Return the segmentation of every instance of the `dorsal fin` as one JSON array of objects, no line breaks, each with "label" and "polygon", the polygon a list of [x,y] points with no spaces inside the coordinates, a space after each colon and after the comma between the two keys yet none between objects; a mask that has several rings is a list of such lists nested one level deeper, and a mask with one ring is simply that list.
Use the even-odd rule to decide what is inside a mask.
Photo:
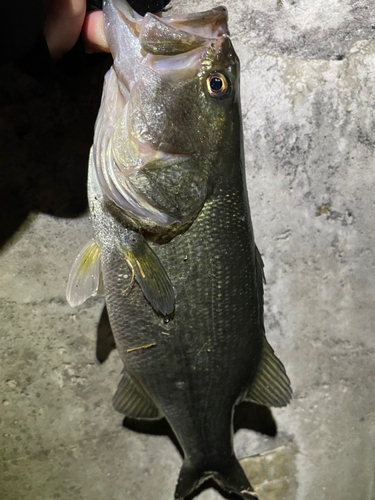
[{"label": "dorsal fin", "polygon": [[242,400],[250,401],[268,406],[279,407],[285,406],[290,402],[292,395],[292,391],[289,379],[282,363],[277,357],[264,335],[263,338],[263,354],[254,379],[249,387],[243,395]]},{"label": "dorsal fin", "polygon": [[70,272],[66,292],[66,297],[69,304],[73,307],[81,305],[90,297],[102,293],[103,285],[100,258],[100,253],[97,245],[94,240],[90,240],[83,248],[78,255],[74,262]]},{"label": "dorsal fin", "polygon": [[124,370],[123,375],[113,399],[113,406],[115,410],[129,417],[134,418],[146,419],[153,420],[162,418],[161,413],[151,399],[134,379]]}]

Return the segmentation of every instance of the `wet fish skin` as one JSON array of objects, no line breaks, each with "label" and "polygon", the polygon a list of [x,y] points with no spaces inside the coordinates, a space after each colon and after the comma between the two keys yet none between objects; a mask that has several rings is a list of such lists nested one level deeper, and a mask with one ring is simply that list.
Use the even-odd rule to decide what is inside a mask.
[{"label": "wet fish skin", "polygon": [[[176,499],[184,499],[208,477],[213,477],[226,491],[235,493],[242,498],[253,498],[252,488],[234,455],[232,433],[232,417],[234,406],[243,399],[276,406],[286,405],[292,395],[284,368],[265,339],[263,323],[263,273],[260,255],[255,246],[245,182],[242,126],[239,93],[239,62],[227,34],[225,10],[219,8],[202,14],[159,21],[149,15],[142,19],[132,13],[125,2],[115,0],[104,3],[108,37],[114,57],[114,67],[107,76],[90,159],[88,186],[89,204],[98,252],[89,253],[99,256],[109,318],[125,371],[114,400],[115,408],[133,417],[150,419],[167,418],[184,452],[184,460],[175,494]],[[215,71],[226,76],[230,90],[224,98],[212,98],[207,89],[207,79]],[[101,280],[97,278],[76,300],[79,304],[87,295],[98,293]],[[70,281],[68,300],[74,293],[74,276]],[[173,50],[174,36],[181,37]],[[162,22],[172,29],[163,29]],[[163,46],[163,37],[170,37]]]}]

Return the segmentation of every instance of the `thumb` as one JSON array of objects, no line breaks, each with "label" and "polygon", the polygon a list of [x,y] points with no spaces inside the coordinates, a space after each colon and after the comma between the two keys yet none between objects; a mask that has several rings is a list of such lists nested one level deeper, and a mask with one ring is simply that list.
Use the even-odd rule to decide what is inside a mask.
[{"label": "thumb", "polygon": [[84,42],[86,53],[102,52],[110,52],[105,34],[104,27],[104,19],[103,12],[100,10],[90,12],[86,15],[82,29],[82,38]]}]

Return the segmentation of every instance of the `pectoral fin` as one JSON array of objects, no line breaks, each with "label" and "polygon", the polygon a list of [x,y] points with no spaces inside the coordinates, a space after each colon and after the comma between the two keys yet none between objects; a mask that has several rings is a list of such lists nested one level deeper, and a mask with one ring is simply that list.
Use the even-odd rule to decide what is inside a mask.
[{"label": "pectoral fin", "polygon": [[74,262],[70,272],[66,292],[66,297],[69,304],[73,307],[83,304],[89,297],[94,296],[103,292],[103,287],[100,257],[100,253],[97,245],[95,241],[91,239],[83,248]]},{"label": "pectoral fin", "polygon": [[292,391],[289,378],[281,361],[276,356],[272,348],[269,344],[265,336],[263,338],[263,354],[254,380],[244,394],[242,400],[249,401],[268,406],[279,407],[285,406],[289,403],[292,396]]},{"label": "pectoral fin", "polygon": [[143,237],[136,233],[132,233],[130,240],[123,245],[123,250],[126,260],[142,290],[144,295],[155,310],[165,315],[172,314],[175,304],[175,295],[173,287],[169,278],[162,264],[159,259]]},{"label": "pectoral fin", "polygon": [[124,370],[123,375],[113,399],[113,406],[115,410],[129,417],[153,420],[162,418],[162,415],[151,399],[134,379]]}]

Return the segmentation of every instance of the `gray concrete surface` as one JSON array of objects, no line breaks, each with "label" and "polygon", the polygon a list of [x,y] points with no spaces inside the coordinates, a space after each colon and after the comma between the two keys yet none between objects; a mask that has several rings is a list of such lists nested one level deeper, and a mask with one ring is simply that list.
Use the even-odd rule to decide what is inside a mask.
[{"label": "gray concrete surface", "polygon": [[[242,428],[235,436],[236,450],[248,475],[253,479],[262,500],[374,500],[375,440],[375,305],[375,168],[375,2],[371,0],[227,0],[233,41],[242,63],[242,93],[248,186],[256,239],[266,265],[266,327],[271,343],[286,366],[296,395],[290,407],[273,411],[279,434],[274,438]],[[0,353],[0,499],[5,500],[86,500],[171,499],[182,458],[168,437],[142,434],[121,427],[122,418],[111,409],[111,398],[120,376],[121,363],[115,350],[101,366],[95,360],[97,327],[103,303],[100,297],[73,311],[64,300],[65,285],[73,258],[92,233],[87,214],[76,216],[81,211],[79,202],[70,218],[69,207],[83,196],[75,191],[76,176],[45,185],[41,164],[52,162],[55,171],[84,172],[97,99],[83,92],[75,94],[54,87],[48,95],[30,79],[18,76],[2,95],[0,120],[2,161],[25,176],[21,187],[10,172],[2,181],[2,193],[7,193],[7,220],[11,221],[8,239],[0,253],[1,348]],[[198,0],[172,0],[173,10],[205,10],[218,2]],[[201,493],[198,500],[219,500],[219,493],[210,489]],[[30,200],[20,210],[18,195],[27,184],[25,199]],[[82,118],[74,117],[77,101],[84,100]],[[32,126],[40,113],[47,119],[46,127]],[[63,104],[69,108],[57,119],[51,118]],[[31,152],[31,145],[42,140],[38,155]],[[43,107],[47,98],[50,108]]]}]

